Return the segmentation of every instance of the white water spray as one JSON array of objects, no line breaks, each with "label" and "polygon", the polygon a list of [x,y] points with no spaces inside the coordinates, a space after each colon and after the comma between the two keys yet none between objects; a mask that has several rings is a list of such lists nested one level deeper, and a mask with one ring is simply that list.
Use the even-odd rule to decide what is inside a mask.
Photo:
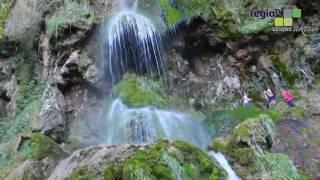
[{"label": "white water spray", "polygon": [[222,168],[227,172],[228,176],[228,180],[241,180],[241,178],[239,178],[231,167],[227,160],[225,158],[220,152],[216,153],[216,152],[211,151],[210,150],[209,155],[213,157],[213,159],[217,161]]},{"label": "white water spray", "polygon": [[149,19],[137,13],[138,0],[121,0],[119,3],[120,11],[114,15],[106,26],[103,32],[103,36],[104,36],[101,49],[106,49],[109,51],[102,51],[102,58],[103,62],[106,62],[106,69],[107,77],[110,77],[113,84],[121,80],[124,73],[130,68],[141,74],[146,73],[153,74],[155,71],[159,77],[163,77],[164,64],[163,59],[163,45],[161,35],[157,32],[155,27]]},{"label": "white water spray", "polygon": [[107,143],[114,144],[122,144],[131,143],[135,144],[144,143],[150,143],[159,139],[178,140],[182,140],[193,144],[203,148],[210,142],[210,139],[203,127],[201,122],[192,116],[184,113],[162,110],[157,109],[153,107],[135,108],[129,108],[121,102],[121,100],[117,99],[112,103],[107,116],[108,129],[107,132]]}]

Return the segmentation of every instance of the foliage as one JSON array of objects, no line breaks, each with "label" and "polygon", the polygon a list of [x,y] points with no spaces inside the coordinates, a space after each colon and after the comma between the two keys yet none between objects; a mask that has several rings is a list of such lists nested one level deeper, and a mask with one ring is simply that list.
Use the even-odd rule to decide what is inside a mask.
[{"label": "foliage", "polygon": [[99,179],[97,175],[96,175],[92,172],[89,171],[88,168],[84,167],[80,167],[73,171],[71,175],[67,178],[65,179],[68,180],[97,180]]},{"label": "foliage", "polygon": [[288,86],[292,87],[295,83],[296,78],[297,80],[297,75],[293,73],[285,62],[281,61],[281,60],[277,51],[273,49],[269,51],[269,55],[272,61],[272,63],[274,67],[280,74],[283,79],[284,77],[284,79]]},{"label": "foliage", "polygon": [[161,2],[161,3],[167,6],[162,6],[166,13],[167,17],[173,14],[168,13],[168,9],[167,5],[171,5],[171,8],[175,8],[180,11],[181,19],[185,19],[189,18],[193,16],[202,16],[206,20],[218,26],[219,31],[217,33],[224,37],[237,38],[242,35],[253,33],[257,33],[263,31],[272,26],[271,20],[270,18],[262,19],[258,19],[255,17],[251,17],[250,12],[254,9],[258,7],[272,8],[276,7],[280,7],[287,3],[287,0],[275,0],[277,1],[269,0],[266,1],[250,0],[241,1],[237,0],[175,0],[173,1],[169,0],[165,0],[168,2]]},{"label": "foliage", "polygon": [[90,9],[89,2],[84,0],[78,1],[68,0],[64,0],[63,6],[61,7],[60,8],[56,14],[51,17],[46,23],[47,28],[50,35],[55,35],[57,38],[59,27],[60,27],[64,25],[68,25],[71,26],[71,24],[76,22],[82,19],[83,18],[87,18],[91,23],[94,19],[94,11]]},{"label": "foliage", "polygon": [[262,110],[257,107],[253,106],[246,107],[242,106],[231,110],[227,109],[216,110],[212,112],[205,118],[204,122],[207,128],[213,137],[217,137],[222,135],[226,135],[229,131],[238,124],[249,118],[253,118],[263,113]]},{"label": "foliage", "polygon": [[116,86],[114,89],[115,94],[116,94],[128,105],[134,107],[140,107],[144,106],[149,105],[157,107],[164,108],[168,106],[168,103],[166,99],[166,95],[164,94],[160,84],[159,83],[143,77],[137,76],[135,77],[134,75],[130,74],[126,74],[123,80],[118,84]]},{"label": "foliage", "polygon": [[287,155],[279,153],[268,153],[264,155],[263,155],[258,162],[262,164],[258,165],[262,167],[262,171],[266,172],[270,175],[276,180],[285,180],[289,179],[291,180],[295,180],[299,179],[299,177],[295,168],[292,162]]},{"label": "foliage", "polygon": [[[158,141],[150,148],[139,150],[123,162],[107,166],[103,174],[105,179],[210,179],[208,178],[219,179],[226,175],[217,167],[206,153],[191,145],[181,141],[177,141],[170,143],[167,141]],[[168,151],[168,149],[172,149],[174,151]]]},{"label": "foliage", "polygon": [[166,20],[169,26],[173,25],[180,20],[181,20],[181,16],[179,10],[176,9],[169,4],[168,0],[160,0],[161,7],[162,7],[166,15]]},{"label": "foliage", "polygon": [[2,38],[3,32],[5,27],[4,27],[6,19],[11,8],[14,2],[14,0],[1,0],[0,5],[0,41]]},{"label": "foliage", "polygon": [[36,71],[35,71],[37,64],[38,57],[34,55],[37,53],[29,49],[24,50],[26,51],[20,52],[13,59],[12,57],[13,68],[15,72],[17,83],[16,91],[14,96],[12,97],[11,102],[12,108],[14,108],[14,112],[7,117],[8,121],[3,121],[2,125],[5,129],[1,128],[2,134],[5,134],[1,138],[1,142],[5,145],[0,148],[1,155],[0,158],[0,167],[5,167],[11,164],[18,162],[17,155],[12,150],[14,147],[15,142],[20,134],[23,133],[27,134],[32,132],[31,123],[37,117],[40,110],[40,100],[44,87],[43,83],[38,79],[38,75]]}]

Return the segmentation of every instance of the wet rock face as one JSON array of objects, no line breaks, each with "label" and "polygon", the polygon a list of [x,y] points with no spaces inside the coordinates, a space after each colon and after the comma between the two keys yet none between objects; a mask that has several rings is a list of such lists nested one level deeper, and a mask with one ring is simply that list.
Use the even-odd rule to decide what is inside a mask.
[{"label": "wet rock face", "polygon": [[222,56],[213,54],[194,57],[191,62],[185,59],[180,55],[174,51],[171,51],[168,57],[170,88],[172,95],[188,98],[193,106],[199,106],[199,110],[206,111],[216,107],[234,107],[240,103],[241,89],[239,73],[237,69],[229,66],[230,61]]}]

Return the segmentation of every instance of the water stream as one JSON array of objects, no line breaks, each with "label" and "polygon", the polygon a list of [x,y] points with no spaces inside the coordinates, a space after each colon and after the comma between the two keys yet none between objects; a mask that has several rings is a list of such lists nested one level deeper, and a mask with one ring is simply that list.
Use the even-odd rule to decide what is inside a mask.
[{"label": "water stream", "polygon": [[223,155],[224,154],[219,153],[219,152],[217,153],[213,151],[211,151],[210,150],[209,155],[213,157],[213,159],[217,161],[222,168],[227,172],[228,176],[228,180],[241,180],[241,178],[239,178],[231,167],[227,160],[226,159]]}]

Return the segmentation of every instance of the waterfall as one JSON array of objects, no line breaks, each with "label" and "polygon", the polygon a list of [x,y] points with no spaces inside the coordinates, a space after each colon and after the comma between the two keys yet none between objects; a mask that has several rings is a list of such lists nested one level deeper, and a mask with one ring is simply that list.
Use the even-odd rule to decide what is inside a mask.
[{"label": "waterfall", "polygon": [[110,77],[113,84],[117,83],[121,79],[123,74],[129,69],[134,69],[138,74],[148,73],[153,74],[155,71],[160,78],[163,76],[164,65],[163,58],[163,45],[161,35],[157,32],[155,27],[149,19],[137,13],[137,7],[138,3],[137,0],[121,0],[119,4],[121,10],[112,17],[103,29],[102,34],[103,38],[101,46],[101,54],[102,62],[106,62],[106,77]]},{"label": "waterfall", "polygon": [[233,170],[228,162],[223,155],[224,154],[222,154],[218,152],[218,153],[211,151],[210,150],[209,155],[211,155],[212,156],[214,160],[216,160],[223,169],[227,172],[228,176],[228,180],[241,180],[241,178],[239,178]]},{"label": "waterfall", "polygon": [[115,99],[112,103],[107,114],[107,143],[112,144],[122,144],[131,143],[136,144],[153,142],[159,139],[178,140],[182,140],[203,148],[210,143],[210,139],[202,125],[201,121],[191,115],[185,113],[163,110],[157,109],[153,107],[135,108],[129,108],[119,99]]},{"label": "waterfall", "polygon": [[[152,22],[147,18],[137,13],[138,0],[119,0],[120,11],[111,18],[102,31],[103,37],[101,45],[101,57],[103,62],[106,62],[106,77],[110,77],[111,82],[114,84],[121,80],[123,75],[128,69],[132,69],[139,74],[149,73],[153,75],[154,71],[159,76],[160,80],[164,77],[163,44],[161,36],[156,29]],[[107,131],[106,134],[106,143],[111,144],[132,144],[151,143],[159,139],[176,140],[182,140],[195,145],[203,149],[212,141],[203,126],[202,121],[189,114],[185,113],[159,109],[152,107],[132,108],[128,107],[119,99],[114,99],[109,107],[106,116]],[[238,178],[222,154],[211,152],[212,157],[217,160],[226,171],[230,180],[238,180]]]}]

